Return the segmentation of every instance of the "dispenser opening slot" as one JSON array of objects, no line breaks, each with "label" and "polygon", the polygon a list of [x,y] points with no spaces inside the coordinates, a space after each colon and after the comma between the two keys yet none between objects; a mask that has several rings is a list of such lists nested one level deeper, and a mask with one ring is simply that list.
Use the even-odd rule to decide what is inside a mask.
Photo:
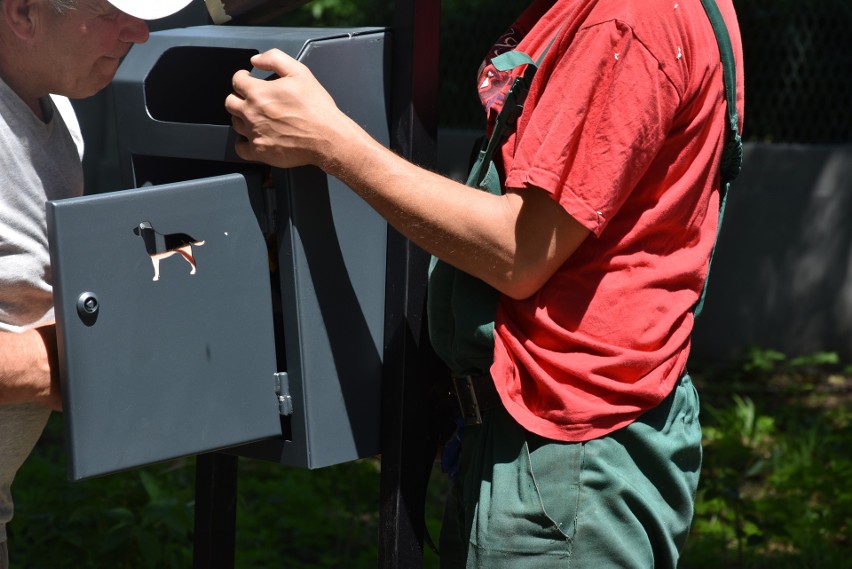
[{"label": "dispenser opening slot", "polygon": [[251,70],[250,58],[259,52],[255,49],[191,46],[178,46],[166,50],[153,67],[144,82],[145,99],[148,112],[153,119],[168,122],[229,126],[232,119],[223,106],[225,99],[232,90],[232,75],[240,69]]}]

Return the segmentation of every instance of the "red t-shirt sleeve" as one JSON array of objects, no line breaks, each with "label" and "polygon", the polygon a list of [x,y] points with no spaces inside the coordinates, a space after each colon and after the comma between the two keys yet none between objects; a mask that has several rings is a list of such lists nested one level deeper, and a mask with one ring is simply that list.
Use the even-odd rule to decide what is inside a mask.
[{"label": "red t-shirt sleeve", "polygon": [[570,42],[570,47],[562,53],[555,43],[548,56],[555,58],[549,67],[543,66],[530,94],[536,105],[520,118],[517,137],[508,141],[505,160],[510,164],[505,182],[508,187],[536,187],[546,190],[578,221],[598,236],[625,202],[663,144],[680,101],[680,95],[658,61],[635,36],[630,27],[616,20],[610,20],[579,30]]}]

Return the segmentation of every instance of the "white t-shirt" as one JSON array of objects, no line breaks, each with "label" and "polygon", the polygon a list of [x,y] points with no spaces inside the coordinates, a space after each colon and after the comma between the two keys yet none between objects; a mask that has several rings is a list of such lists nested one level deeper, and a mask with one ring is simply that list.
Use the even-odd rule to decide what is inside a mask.
[{"label": "white t-shirt", "polygon": [[[81,195],[83,191],[82,138],[77,120],[69,101],[63,97],[50,97],[41,101],[48,121],[43,122],[4,82],[0,81],[0,331],[15,333],[54,322],[51,274],[46,224],[45,201]],[[10,487],[15,474],[38,440],[50,413],[46,407],[33,404],[0,406],[0,543],[6,540],[6,523],[11,519],[13,511]]]}]

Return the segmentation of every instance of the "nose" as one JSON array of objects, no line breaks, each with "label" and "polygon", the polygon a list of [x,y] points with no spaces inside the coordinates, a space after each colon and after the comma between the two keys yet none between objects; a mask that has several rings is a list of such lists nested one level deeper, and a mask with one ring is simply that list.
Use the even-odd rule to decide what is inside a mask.
[{"label": "nose", "polygon": [[122,25],[119,34],[119,40],[123,42],[132,43],[143,43],[147,41],[149,37],[149,29],[145,21],[126,14],[122,14],[123,18]]}]

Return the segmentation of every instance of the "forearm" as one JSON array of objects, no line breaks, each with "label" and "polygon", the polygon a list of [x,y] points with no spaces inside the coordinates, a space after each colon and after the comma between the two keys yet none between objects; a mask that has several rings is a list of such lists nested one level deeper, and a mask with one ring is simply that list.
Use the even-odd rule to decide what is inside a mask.
[{"label": "forearm", "polygon": [[351,188],[401,233],[425,250],[462,269],[499,287],[501,282],[511,279],[515,246],[514,215],[505,196],[496,196],[467,186],[416,166],[383,147],[356,125],[335,131],[337,138],[328,145],[336,151],[320,166]]},{"label": "forearm", "polygon": [[54,409],[61,409],[61,403],[56,366],[56,352],[55,329],[52,325],[20,333],[0,332],[0,405],[6,405],[28,403],[38,403]]},{"label": "forearm", "polygon": [[328,147],[335,149],[321,165],[325,170],[347,184],[404,235],[426,251],[487,282],[508,296],[523,298],[538,290],[589,233],[545,193],[539,189],[509,190],[499,196],[473,188],[415,166],[383,147],[350,120],[346,128],[336,128]]}]

